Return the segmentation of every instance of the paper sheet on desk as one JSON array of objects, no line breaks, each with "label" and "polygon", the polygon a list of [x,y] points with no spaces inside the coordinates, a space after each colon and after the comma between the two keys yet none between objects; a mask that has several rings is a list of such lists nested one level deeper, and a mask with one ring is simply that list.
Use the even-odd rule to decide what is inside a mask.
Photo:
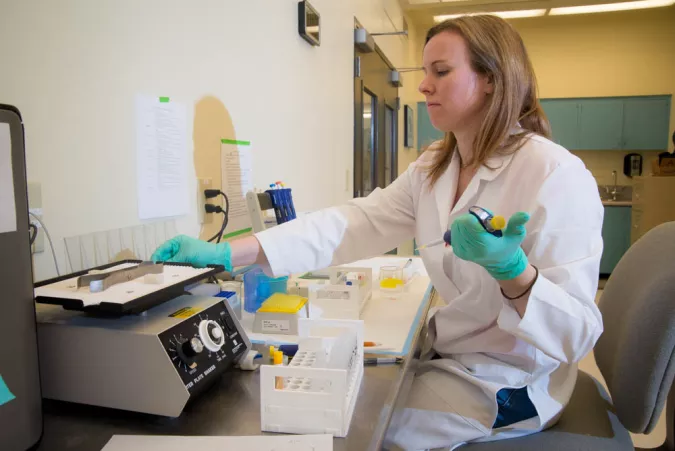
[{"label": "paper sheet on desk", "polygon": [[106,445],[102,451],[183,451],[187,450],[210,451],[325,451],[333,451],[333,439],[331,435],[296,435],[254,436],[232,437],[210,437],[198,436],[194,437],[178,436],[151,436],[129,435],[115,435]]}]

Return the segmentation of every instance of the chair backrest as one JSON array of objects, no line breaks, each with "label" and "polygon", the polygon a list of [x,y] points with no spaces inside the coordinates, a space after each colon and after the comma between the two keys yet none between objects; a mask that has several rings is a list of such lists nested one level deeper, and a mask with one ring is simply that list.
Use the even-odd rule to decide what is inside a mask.
[{"label": "chair backrest", "polygon": [[649,433],[657,423],[673,381],[675,369],[675,222],[669,222],[653,229],[631,246],[615,268],[604,289],[599,305],[603,317],[604,331],[595,348],[595,359],[606,381],[618,417],[625,427],[635,433]]}]

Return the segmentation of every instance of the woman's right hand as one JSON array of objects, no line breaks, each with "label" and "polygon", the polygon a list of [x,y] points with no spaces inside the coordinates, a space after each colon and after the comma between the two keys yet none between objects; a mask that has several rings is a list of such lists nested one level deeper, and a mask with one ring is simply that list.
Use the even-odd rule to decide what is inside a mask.
[{"label": "woman's right hand", "polygon": [[205,267],[209,265],[223,265],[226,271],[232,271],[232,251],[229,242],[219,243],[211,243],[197,239],[185,235],[181,235],[167,241],[158,247],[151,257],[152,261],[157,262],[164,262],[185,263],[197,267]]}]

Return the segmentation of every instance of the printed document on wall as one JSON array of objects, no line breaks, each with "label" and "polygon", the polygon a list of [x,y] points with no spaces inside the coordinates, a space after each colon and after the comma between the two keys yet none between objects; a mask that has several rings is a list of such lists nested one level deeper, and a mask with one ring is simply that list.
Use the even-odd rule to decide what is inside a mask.
[{"label": "printed document on wall", "polygon": [[228,197],[229,201],[229,222],[225,234],[247,229],[251,227],[251,222],[245,199],[246,193],[254,189],[253,180],[252,153],[250,143],[246,142],[229,143],[227,139],[222,141],[221,150],[222,189]]},{"label": "printed document on wall", "polygon": [[140,219],[148,219],[183,215],[188,213],[189,209],[187,128],[187,112],[184,105],[171,101],[165,97],[154,97],[140,95],[136,96],[136,125],[138,210]]},{"label": "printed document on wall", "polygon": [[10,128],[8,123],[0,123],[0,233],[12,232],[17,231],[15,199],[12,164],[11,143]]}]

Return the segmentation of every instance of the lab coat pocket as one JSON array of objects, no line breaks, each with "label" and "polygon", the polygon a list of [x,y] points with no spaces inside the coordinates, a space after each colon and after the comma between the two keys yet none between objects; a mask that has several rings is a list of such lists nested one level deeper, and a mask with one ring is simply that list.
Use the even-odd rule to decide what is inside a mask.
[{"label": "lab coat pocket", "polygon": [[483,381],[496,384],[501,388],[519,388],[530,384],[532,380],[532,360],[525,356],[520,356],[508,354],[486,353],[459,354],[457,357],[458,362],[464,366],[471,375]]},{"label": "lab coat pocket", "polygon": [[496,387],[492,388],[477,384],[461,365],[451,359],[439,359],[424,364],[424,369],[416,374],[406,407],[416,409],[453,413],[463,418],[465,422],[484,435],[488,435],[497,413],[497,405],[493,393]]}]

